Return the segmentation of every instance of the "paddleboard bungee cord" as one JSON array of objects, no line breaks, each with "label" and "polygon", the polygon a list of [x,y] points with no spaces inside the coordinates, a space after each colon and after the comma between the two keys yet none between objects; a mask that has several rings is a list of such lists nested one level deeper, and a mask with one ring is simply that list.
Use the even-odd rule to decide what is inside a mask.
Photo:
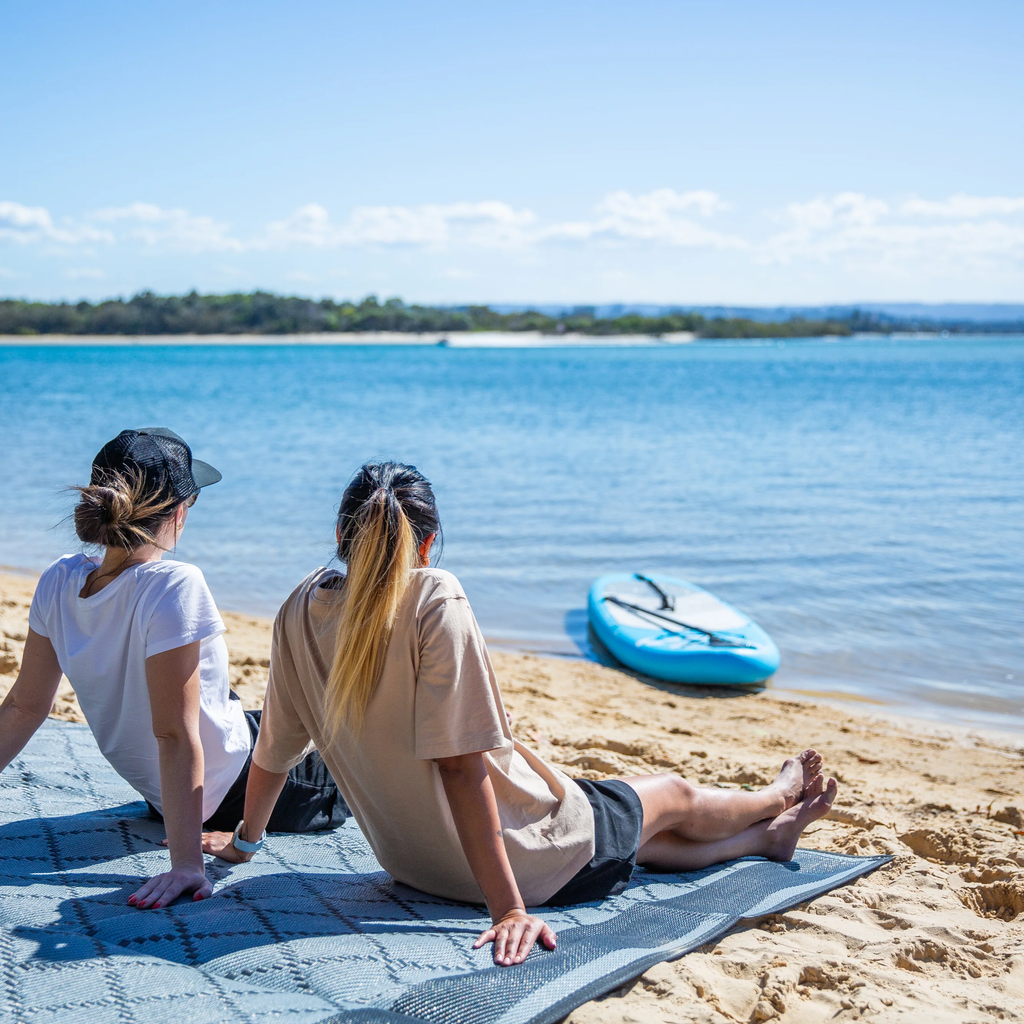
[{"label": "paddleboard bungee cord", "polygon": [[[709,642],[717,646],[725,646],[739,648],[753,648],[753,645],[722,636],[713,632],[681,621],[610,595],[605,595],[602,600],[644,615],[652,616],[660,620],[665,621],[702,635],[708,638]],[[681,636],[686,636],[676,630],[664,629],[665,632]]]},{"label": "paddleboard bungee cord", "polygon": [[646,583],[654,589],[661,598],[662,602],[662,610],[675,611],[675,597],[665,592],[653,579],[641,573],[634,573],[634,577],[639,580]]}]

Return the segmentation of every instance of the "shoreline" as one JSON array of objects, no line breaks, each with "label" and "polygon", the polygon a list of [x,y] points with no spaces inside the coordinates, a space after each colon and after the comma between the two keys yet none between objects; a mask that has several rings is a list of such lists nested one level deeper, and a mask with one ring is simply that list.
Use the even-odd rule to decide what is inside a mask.
[{"label": "shoreline", "polygon": [[777,336],[726,338],[700,338],[694,332],[684,331],[656,335],[640,334],[594,335],[576,333],[544,334],[538,331],[453,331],[449,332],[335,332],[270,334],[80,335],[50,334],[24,335],[0,335],[0,347],[228,347],[261,346],[379,347],[392,346],[468,348],[647,348],[672,347],[695,343],[718,344],[761,344],[879,340],[900,341],[994,339],[1021,339],[1020,332],[954,334],[940,331],[896,331],[887,333],[859,332],[844,336]]},{"label": "shoreline", "polygon": [[0,335],[0,347],[29,346],[44,347],[245,346],[391,346],[477,348],[619,347],[654,347],[687,344],[699,339],[691,332],[676,332],[659,336],[645,335],[591,335],[568,333],[552,335],[534,331],[512,332],[485,331],[465,332],[336,332],[277,334],[208,334],[142,335]]},{"label": "shoreline", "polygon": [[[917,714],[901,706],[858,693],[854,690],[829,692],[775,684],[772,679],[762,692],[778,699],[828,707],[942,738],[959,737],[977,737],[1012,748],[1018,747],[1024,757],[1024,730],[981,720],[955,721],[921,710]],[[624,666],[590,657],[582,652],[544,650],[527,639],[516,639],[484,633],[484,638],[492,654],[522,655],[560,663],[603,666],[635,679],[643,685],[657,686],[684,698],[698,700],[733,699],[737,694],[722,687],[677,684],[646,678]],[[272,629],[273,615],[236,608],[220,607],[224,620],[249,623],[253,629]],[[37,570],[0,563],[0,596],[3,592],[6,576],[31,581],[33,587],[40,574]],[[6,691],[0,674],[0,697]]]},{"label": "shoreline", "polygon": [[[894,860],[873,874],[783,914],[742,922],[726,936],[674,962],[658,965],[609,995],[578,1007],[565,1024],[610,1024],[627,1020],[640,1024],[719,1024],[747,1020],[816,1024],[866,1015],[943,1024],[999,1019],[1024,1020],[1024,748],[1021,736],[1002,737],[971,729],[887,716],[772,691],[700,698],[588,661],[535,655],[494,647],[492,657],[517,738],[571,777],[599,779],[673,771],[706,788],[760,787],[770,781],[783,758],[809,745],[819,749],[841,786],[833,812],[806,831],[802,846],[851,854],[890,854]],[[225,610],[232,685],[247,708],[260,707],[269,669],[270,619]],[[3,569],[0,574],[0,696],[13,684],[24,643],[34,574]],[[65,680],[58,691],[53,715],[64,720],[83,720],[75,695]]]}]

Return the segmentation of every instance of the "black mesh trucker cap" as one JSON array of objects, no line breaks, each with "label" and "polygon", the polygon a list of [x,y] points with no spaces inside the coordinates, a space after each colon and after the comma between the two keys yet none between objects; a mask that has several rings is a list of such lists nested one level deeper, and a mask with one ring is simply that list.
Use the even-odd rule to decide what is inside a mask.
[{"label": "black mesh trucker cap", "polygon": [[198,494],[201,488],[222,480],[222,474],[207,463],[194,459],[190,447],[180,436],[167,428],[159,427],[149,427],[136,430],[125,430],[103,447],[93,460],[91,478],[91,484],[99,485],[105,484],[111,473],[140,472],[146,483],[147,492],[178,501],[184,501]]}]

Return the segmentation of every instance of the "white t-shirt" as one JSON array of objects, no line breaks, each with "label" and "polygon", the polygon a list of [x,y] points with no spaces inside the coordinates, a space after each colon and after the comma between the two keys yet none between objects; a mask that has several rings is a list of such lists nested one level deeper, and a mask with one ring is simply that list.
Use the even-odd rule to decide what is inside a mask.
[{"label": "white t-shirt", "polygon": [[157,808],[162,810],[158,744],[153,732],[145,659],[200,640],[200,698],[199,731],[204,757],[203,820],[213,815],[244,766],[250,749],[250,734],[241,703],[230,698],[225,627],[201,571],[195,565],[169,560],[145,563],[126,569],[101,590],[86,598],[78,596],[88,575],[99,564],[83,554],[64,555],[45,570],[36,588],[29,615],[30,628],[50,640],[62,670],[71,683],[101,751],[121,777]]}]

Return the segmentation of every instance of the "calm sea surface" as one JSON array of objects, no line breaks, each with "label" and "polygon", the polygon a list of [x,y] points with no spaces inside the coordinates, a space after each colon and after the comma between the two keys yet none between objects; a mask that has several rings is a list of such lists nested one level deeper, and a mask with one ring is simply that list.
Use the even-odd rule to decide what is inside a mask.
[{"label": "calm sea surface", "polygon": [[536,650],[588,655],[584,602],[592,578],[608,570],[659,570],[698,582],[749,613],[775,637],[784,656],[775,687],[866,698],[919,715],[1021,728],[1024,714],[1024,338],[696,344],[681,347],[614,349],[484,349],[355,347],[0,347],[0,563],[37,570],[78,545],[67,523],[69,484],[86,482],[93,452],[125,426],[170,425],[225,475],[194,507],[177,556],[200,564],[221,606],[270,614],[305,573],[330,559],[334,508],[351,473],[369,457],[392,457],[416,464],[434,483],[446,529],[443,564],[461,578],[488,637]]}]

